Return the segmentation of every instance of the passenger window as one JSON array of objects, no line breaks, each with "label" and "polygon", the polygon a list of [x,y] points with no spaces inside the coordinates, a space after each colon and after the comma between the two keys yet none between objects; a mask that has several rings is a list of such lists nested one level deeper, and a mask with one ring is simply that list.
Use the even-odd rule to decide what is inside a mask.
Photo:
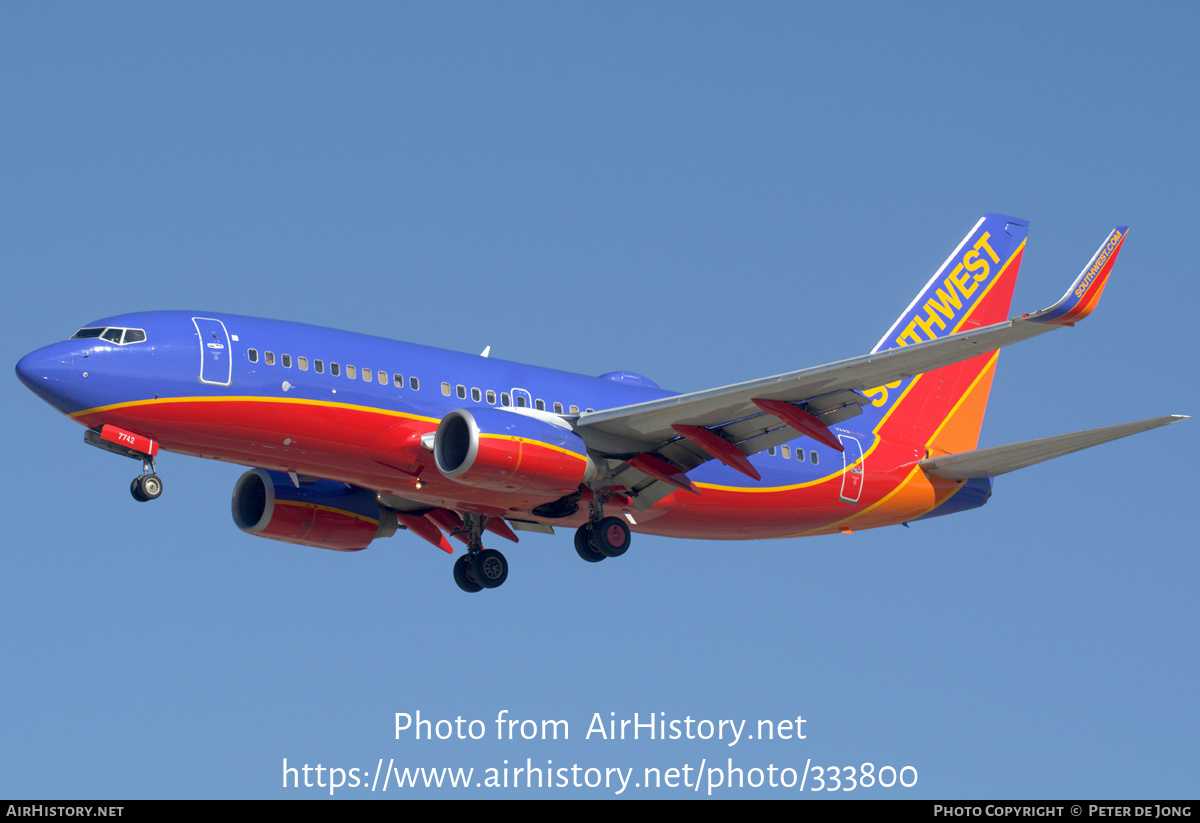
[{"label": "passenger window", "polygon": [[777,455],[776,454],[776,447],[772,446],[773,447],[769,447],[767,451],[768,455],[773,456]]},{"label": "passenger window", "polygon": [[247,351],[248,360],[253,363],[258,362],[258,354],[257,350],[253,348],[249,348]]},{"label": "passenger window", "polygon": [[414,391],[419,390],[419,382],[418,378],[414,376],[415,377],[410,377],[409,384],[410,382],[410,388]]},{"label": "passenger window", "polygon": [[356,379],[357,372],[356,371],[356,366],[348,364],[345,368],[346,368],[346,375],[350,380]]},{"label": "passenger window", "polygon": [[490,405],[496,405],[496,393],[492,390],[486,390],[486,402]]},{"label": "passenger window", "polygon": [[402,375],[398,374],[393,374],[393,385],[398,388],[404,388],[404,381]]},{"label": "passenger window", "polygon": [[274,365],[275,359],[274,353],[270,351],[265,351],[264,361],[266,365]]},{"label": "passenger window", "polygon": [[466,389],[464,385],[458,384],[456,387],[456,394],[459,399],[466,399]]},{"label": "passenger window", "polygon": [[817,451],[813,450],[810,453],[810,459],[812,464],[816,465],[819,461],[819,456]]},{"label": "passenger window", "polygon": [[785,459],[790,459],[791,455],[790,447],[785,445],[781,447],[781,456]]},{"label": "passenger window", "polygon": [[319,374],[323,373],[324,369],[324,365],[322,360],[316,359],[314,362],[314,368],[315,372]]},{"label": "passenger window", "polygon": [[291,368],[291,358],[290,354],[285,353],[281,355],[281,363],[282,367],[287,368]]},{"label": "passenger window", "polygon": [[308,359],[304,356],[297,356],[297,363],[300,370],[304,371],[308,371]]},{"label": "passenger window", "polygon": [[471,388],[471,398],[473,402],[480,402],[481,398],[481,391],[477,388]]},{"label": "passenger window", "polygon": [[575,405],[570,405],[569,409],[570,413],[574,414],[578,414],[579,412],[579,408]]},{"label": "passenger window", "polygon": [[449,382],[441,382],[441,390],[443,395],[449,397],[451,394],[451,388]]},{"label": "passenger window", "polygon": [[340,367],[338,363],[332,362],[330,365],[330,372],[332,376],[340,376]]},{"label": "passenger window", "polygon": [[509,394],[506,392],[502,392],[500,396],[502,406],[507,407],[511,406],[511,400]]},{"label": "passenger window", "polygon": [[527,401],[524,395],[518,395],[516,398],[517,406],[523,408],[527,407]]},{"label": "passenger window", "polygon": [[535,405],[536,409],[540,411],[545,411],[545,402],[541,399],[535,399]]},{"label": "passenger window", "polygon": [[796,459],[801,462],[804,462],[805,458],[805,451],[801,448],[796,448]]},{"label": "passenger window", "polygon": [[559,402],[555,402],[553,405],[553,409],[555,413],[559,414],[563,414],[563,405]]},{"label": "passenger window", "polygon": [[374,379],[374,375],[371,369],[367,368],[363,368],[361,372],[362,378],[366,382],[372,382]]}]

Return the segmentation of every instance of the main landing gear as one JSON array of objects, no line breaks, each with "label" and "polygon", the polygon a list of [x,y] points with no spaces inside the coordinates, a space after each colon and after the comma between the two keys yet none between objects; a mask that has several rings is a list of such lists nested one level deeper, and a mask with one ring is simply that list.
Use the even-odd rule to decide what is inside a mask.
[{"label": "main landing gear", "polygon": [[609,557],[619,557],[627,551],[631,541],[630,529],[623,519],[616,517],[605,517],[597,522],[584,524],[576,530],[574,538],[575,549],[581,558],[588,562],[598,562]]},{"label": "main landing gear", "polygon": [[631,532],[624,518],[618,517],[604,516],[603,505],[606,499],[603,495],[597,495],[590,503],[590,521],[576,530],[574,537],[574,543],[577,553],[585,561],[595,563],[609,557],[619,557],[627,551],[631,542]]},{"label": "main landing gear", "polygon": [[[467,535],[468,551],[456,559],[453,568],[454,579],[459,588],[468,593],[499,587],[508,577],[508,563],[503,554],[493,549],[483,549],[481,539],[486,523],[486,516],[464,512],[462,527],[453,531],[452,536]],[[575,531],[574,538],[575,549],[583,560],[594,563],[609,557],[619,557],[627,551],[631,542],[631,532],[625,517],[605,516],[603,506],[610,498],[601,492],[590,503],[590,520]]]},{"label": "main landing gear", "polygon": [[138,502],[146,502],[156,499],[162,495],[163,485],[161,478],[155,473],[153,457],[145,456],[143,460],[143,473],[132,480],[130,488],[131,494]]},{"label": "main landing gear", "polygon": [[497,588],[506,581],[508,573],[508,563],[503,554],[495,549],[483,549],[481,538],[485,523],[482,515],[468,513],[463,515],[464,530],[468,537],[468,553],[460,556],[455,562],[453,571],[456,584],[465,592],[474,593],[486,588]]}]

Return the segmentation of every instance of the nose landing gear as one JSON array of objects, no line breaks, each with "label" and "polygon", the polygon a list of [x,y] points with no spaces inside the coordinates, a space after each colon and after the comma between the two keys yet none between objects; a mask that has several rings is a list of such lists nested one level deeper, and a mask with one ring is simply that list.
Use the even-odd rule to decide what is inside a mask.
[{"label": "nose landing gear", "polygon": [[147,502],[150,500],[156,499],[162,494],[162,483],[160,478],[155,474],[136,476],[131,483],[131,493],[135,500],[142,502]]},{"label": "nose landing gear", "polygon": [[162,479],[155,473],[154,456],[159,450],[158,443],[151,438],[138,435],[105,423],[96,429],[89,429],[84,434],[85,443],[116,454],[142,461],[142,473],[131,482],[130,491],[133,498],[139,502],[145,502],[156,499],[161,496],[163,489]]},{"label": "nose landing gear", "polygon": [[130,488],[131,494],[137,502],[146,502],[156,499],[162,495],[163,485],[161,478],[155,473],[153,457],[145,456],[143,460],[143,473],[132,480]]}]

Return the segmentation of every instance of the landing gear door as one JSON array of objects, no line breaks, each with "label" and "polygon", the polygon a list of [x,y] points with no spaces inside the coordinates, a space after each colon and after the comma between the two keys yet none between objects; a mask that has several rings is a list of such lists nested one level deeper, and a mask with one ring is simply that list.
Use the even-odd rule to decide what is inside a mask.
[{"label": "landing gear door", "polygon": [[846,435],[838,435],[838,439],[844,448],[843,456],[844,466],[840,499],[846,503],[857,504],[861,496],[865,471],[862,447],[859,439]]},{"label": "landing gear door", "polygon": [[229,335],[222,321],[216,319],[195,317],[193,321],[198,333],[201,354],[200,381],[205,384],[230,386],[232,365]]}]

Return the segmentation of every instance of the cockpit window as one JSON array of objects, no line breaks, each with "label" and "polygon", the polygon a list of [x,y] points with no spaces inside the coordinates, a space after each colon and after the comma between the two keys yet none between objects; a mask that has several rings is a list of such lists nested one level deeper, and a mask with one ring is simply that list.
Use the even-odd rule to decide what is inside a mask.
[{"label": "cockpit window", "polygon": [[144,341],[146,337],[144,330],[127,328],[111,327],[89,327],[80,329],[69,339],[89,339],[100,338],[119,345],[125,345]]}]

